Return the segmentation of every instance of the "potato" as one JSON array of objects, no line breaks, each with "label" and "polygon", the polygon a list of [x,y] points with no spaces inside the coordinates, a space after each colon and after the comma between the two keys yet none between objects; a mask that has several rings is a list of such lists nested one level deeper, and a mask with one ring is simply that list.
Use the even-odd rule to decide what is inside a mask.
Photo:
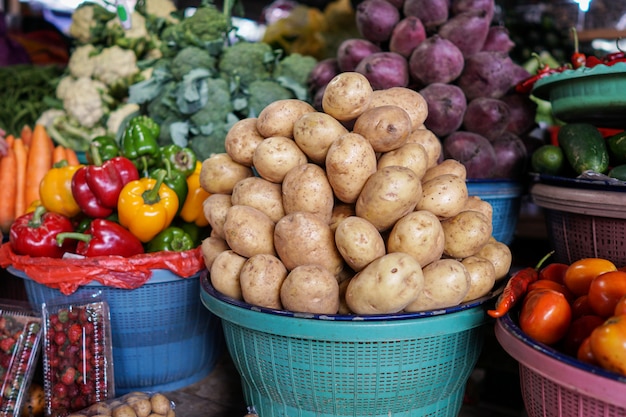
[{"label": "potato", "polygon": [[453,259],[440,259],[424,267],[423,270],[424,285],[423,289],[415,300],[404,309],[410,312],[434,310],[450,307],[458,305],[462,301],[469,290],[471,278],[466,268],[460,261]]},{"label": "potato", "polygon": [[210,270],[210,281],[214,288],[221,293],[236,300],[243,300],[240,282],[240,272],[247,258],[243,257],[230,249],[219,254],[215,259]]},{"label": "potato", "polygon": [[465,302],[479,298],[490,292],[495,283],[495,268],[492,262],[485,258],[478,256],[470,256],[461,261],[466,268],[470,276],[470,287],[468,292],[462,301]]},{"label": "potato", "polygon": [[422,196],[416,207],[419,210],[428,210],[441,219],[452,217],[459,213],[463,208],[468,197],[468,192],[466,182],[458,176],[450,174],[444,174],[422,183]]},{"label": "potato", "polygon": [[253,156],[253,164],[258,174],[263,178],[274,183],[278,183],[282,182],[285,175],[292,168],[307,162],[307,157],[304,153],[292,139],[282,136],[273,136],[267,138],[258,145]]},{"label": "potato", "polygon": [[230,156],[232,160],[246,166],[252,166],[252,157],[257,146],[264,138],[259,132],[256,126],[258,119],[250,117],[239,120],[230,128],[225,137],[224,142],[226,153]]},{"label": "potato", "polygon": [[455,175],[466,181],[466,170],[464,165],[458,161],[453,159],[445,159],[437,164],[427,169],[425,174],[422,179],[423,183],[424,182],[428,181],[438,176],[446,174],[450,174]]},{"label": "potato", "polygon": [[401,107],[407,112],[410,118],[413,129],[422,125],[426,119],[428,114],[427,104],[424,98],[416,91],[410,88],[404,87],[393,87],[374,91],[371,96],[370,108],[387,105],[393,105]]},{"label": "potato", "polygon": [[149,399],[145,398],[135,397],[127,400],[127,404],[131,406],[135,412],[138,417],[147,417],[151,414],[152,408],[151,403]]},{"label": "potato", "polygon": [[428,165],[428,155],[423,145],[416,143],[406,143],[399,148],[384,153],[379,157],[377,167],[378,171],[384,167],[396,165],[399,166],[404,166],[414,171],[420,181],[426,172]]},{"label": "potato", "polygon": [[127,404],[123,404],[116,407],[112,410],[112,416],[115,417],[137,417],[137,415],[131,406]]},{"label": "potato", "polygon": [[407,143],[418,143],[422,145],[426,151],[428,156],[428,167],[433,167],[438,163],[443,152],[442,144],[439,138],[430,130],[424,127],[422,128],[414,129],[407,138]]},{"label": "potato", "polygon": [[444,250],[444,254],[449,257],[459,259],[465,258],[476,254],[490,239],[492,232],[492,225],[484,215],[476,211],[462,211],[455,216],[446,219],[441,222],[444,232],[445,239]]},{"label": "potato", "polygon": [[280,289],[287,275],[287,270],[281,261],[275,256],[267,254],[259,254],[251,257],[244,263],[240,275],[240,282],[243,298],[247,303],[273,309],[281,309],[282,305],[280,299]]},{"label": "potato", "polygon": [[350,216],[355,216],[355,209],[354,204],[348,204],[340,202],[336,202],[333,208],[330,224],[329,224],[333,233],[335,233],[337,226],[346,218]]},{"label": "potato", "polygon": [[321,112],[305,113],[295,122],[293,134],[294,140],[299,147],[308,157],[313,162],[320,165],[324,164],[329,147],[335,140],[344,134],[348,133],[347,128],[342,125],[338,120],[328,114]]},{"label": "potato", "polygon": [[318,264],[329,270],[332,274],[337,275],[343,268],[344,262],[335,244],[334,235],[329,225],[316,215],[305,212],[297,212],[288,214],[276,223],[274,231],[274,243],[279,257],[289,271],[300,265]]},{"label": "potato", "polygon": [[376,154],[369,142],[361,135],[352,132],[343,135],[330,145],[325,162],[326,173],[336,198],[345,203],[355,203],[367,179],[376,171],[377,163]]},{"label": "potato", "polygon": [[406,253],[414,257],[422,266],[426,266],[436,260],[440,259],[443,253],[444,245],[444,235],[440,220],[434,214],[426,210],[418,210],[412,212],[401,218],[397,221],[391,230],[387,239],[387,250],[389,253],[396,252],[401,252]]},{"label": "potato", "polygon": [[210,236],[202,240],[201,245],[201,250],[205,266],[209,271],[216,257],[222,252],[230,249],[230,248],[225,240],[216,236]]},{"label": "potato", "polygon": [[369,81],[363,74],[353,72],[344,72],[337,75],[326,85],[322,99],[322,107],[323,111],[340,121],[347,121],[354,120],[365,111],[369,107],[373,90]]},{"label": "potato", "polygon": [[351,279],[346,290],[346,303],[350,310],[356,314],[388,314],[400,312],[418,297],[424,287],[424,279],[421,266],[412,256],[404,253],[397,252],[387,254],[373,261]]},{"label": "potato", "polygon": [[478,196],[468,196],[465,206],[462,211],[471,210],[480,212],[486,216],[489,222],[492,222],[493,218],[493,206],[487,201],[483,200]]},{"label": "potato", "polygon": [[247,258],[261,253],[275,255],[274,242],[274,227],[275,223],[263,212],[253,207],[241,205],[232,205],[227,213],[224,225],[224,231],[225,239],[231,249],[238,254]]},{"label": "potato", "polygon": [[251,168],[234,161],[228,154],[224,153],[210,155],[211,156],[203,161],[200,174],[200,186],[207,192],[211,194],[231,194],[234,185],[240,180],[244,178],[253,176],[253,172]]},{"label": "potato", "polygon": [[505,244],[492,239],[490,239],[476,254],[476,255],[490,260],[494,266],[495,270],[495,278],[496,282],[499,281],[508,276],[512,262],[512,254],[510,248]]},{"label": "potato", "polygon": [[404,109],[398,106],[389,105],[370,108],[362,113],[356,120],[354,125],[352,131],[365,137],[372,145],[375,152],[387,152],[398,148],[405,143],[412,129],[410,117]]},{"label": "potato", "polygon": [[339,282],[339,303],[338,314],[348,315],[349,314],[353,314],[347,305],[345,298],[345,294],[350,281],[350,279],[346,279]]},{"label": "potato", "polygon": [[231,197],[231,201],[232,205],[244,205],[256,208],[264,213],[274,222],[283,217],[285,213],[282,200],[282,189],[281,184],[274,183],[259,177],[249,177],[238,182],[233,189]]},{"label": "potato", "polygon": [[150,400],[152,405],[152,408],[154,413],[166,415],[168,411],[172,410],[172,405],[170,400],[164,395],[159,393],[156,393],[151,396]]},{"label": "potato", "polygon": [[212,194],[203,201],[203,211],[204,215],[212,229],[212,234],[217,237],[224,239],[225,237],[223,230],[223,226],[228,211],[232,205],[231,194]]},{"label": "potato", "polygon": [[357,272],[361,270],[372,261],[382,256],[386,253],[384,240],[374,225],[365,219],[355,216],[351,216],[340,222],[335,232],[335,241],[338,249],[343,258],[352,269]]},{"label": "potato", "polygon": [[318,314],[337,314],[339,307],[339,285],[333,273],[329,271],[321,265],[309,264],[311,265],[301,265],[291,270],[285,279],[280,290],[280,294],[281,302],[285,309],[291,311]]},{"label": "potato", "polygon": [[95,415],[100,415],[111,416],[113,406],[104,401],[100,401],[93,404],[88,407],[83,411],[87,414],[92,416]]},{"label": "potato", "polygon": [[265,138],[276,136],[280,136],[293,138],[293,131],[295,122],[304,114],[316,111],[315,108],[305,101],[294,99],[282,99],[273,102],[268,105],[259,113],[256,125],[258,132]]},{"label": "potato", "polygon": [[319,166],[312,163],[306,163],[293,168],[285,175],[282,185],[282,200],[285,213],[291,213],[299,211],[309,212],[319,216],[326,224],[331,222],[334,200],[333,190],[329,182],[324,169]]},{"label": "potato", "polygon": [[356,202],[355,211],[358,217],[362,217],[369,221],[381,232],[391,228],[397,220],[414,210],[422,197],[422,186],[416,174],[409,168],[398,166],[389,166],[381,169],[372,174],[364,186]]}]

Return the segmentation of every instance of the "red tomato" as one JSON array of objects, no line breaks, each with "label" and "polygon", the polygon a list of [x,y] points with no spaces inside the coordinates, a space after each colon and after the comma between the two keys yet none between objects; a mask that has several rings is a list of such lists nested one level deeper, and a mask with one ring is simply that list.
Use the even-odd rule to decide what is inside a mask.
[{"label": "red tomato", "polygon": [[620,271],[611,271],[597,276],[591,283],[588,294],[589,298],[589,305],[596,314],[602,317],[607,318],[614,315],[615,308],[620,298],[626,295],[626,272]]},{"label": "red tomato", "polygon": [[564,284],[574,295],[579,296],[587,294],[592,280],[599,275],[606,272],[617,270],[616,266],[610,261],[602,258],[586,258],[573,262],[567,269],[564,276]]},{"label": "red tomato", "polygon": [[592,365],[598,365],[598,364],[591,350],[590,337],[586,337],[580,345],[576,355],[577,359],[585,363]]},{"label": "red tomato", "polygon": [[562,263],[552,263],[547,265],[539,271],[539,280],[549,280],[557,282],[562,284],[563,282],[566,270],[569,268],[569,265]]},{"label": "red tomato", "polygon": [[589,304],[589,299],[588,295],[582,295],[577,298],[571,303],[572,311],[572,317],[577,318],[586,315],[595,315]]},{"label": "red tomato", "polygon": [[611,371],[626,375],[626,315],[612,316],[590,334],[590,346],[594,357],[600,366]]},{"label": "red tomato", "polygon": [[605,319],[599,316],[593,315],[585,315],[572,320],[568,330],[562,341],[562,348],[563,352],[572,356],[576,356],[580,346],[584,340],[589,337],[592,331],[597,327],[604,323]]},{"label": "red tomato", "polygon": [[566,286],[558,282],[547,279],[541,279],[529,284],[527,291],[529,292],[534,289],[543,288],[551,289],[562,293],[571,304],[576,298]]},{"label": "red tomato", "polygon": [[622,296],[618,301],[615,308],[614,313],[613,315],[617,316],[619,315],[626,314],[626,296]]},{"label": "red tomato", "polygon": [[555,344],[565,336],[571,322],[571,318],[572,314],[570,305],[564,295],[557,291],[545,288],[541,288],[529,292],[524,299],[519,319],[520,327],[524,332],[537,341],[549,345]]}]

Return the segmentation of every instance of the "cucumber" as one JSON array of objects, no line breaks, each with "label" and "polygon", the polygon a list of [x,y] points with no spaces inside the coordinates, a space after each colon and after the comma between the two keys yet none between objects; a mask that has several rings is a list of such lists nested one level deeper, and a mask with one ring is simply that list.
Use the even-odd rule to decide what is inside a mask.
[{"label": "cucumber", "polygon": [[615,178],[622,181],[626,181],[626,164],[622,164],[614,167],[609,171],[608,176],[612,178]]},{"label": "cucumber", "polygon": [[608,149],[611,163],[615,165],[622,164],[626,164],[626,131],[615,134],[607,138],[606,142]]},{"label": "cucumber", "polygon": [[558,134],[558,142],[563,150],[566,159],[576,173],[580,174],[585,171],[589,170],[600,173],[605,173],[609,166],[609,154],[605,140],[599,130],[593,125],[586,123],[570,123],[560,127]]}]

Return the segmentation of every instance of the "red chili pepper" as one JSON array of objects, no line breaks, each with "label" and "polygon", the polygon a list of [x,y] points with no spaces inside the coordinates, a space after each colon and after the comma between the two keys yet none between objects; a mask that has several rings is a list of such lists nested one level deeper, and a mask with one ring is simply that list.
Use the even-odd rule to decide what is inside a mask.
[{"label": "red chili pepper", "polygon": [[79,241],[76,247],[76,253],[80,255],[88,257],[103,256],[117,256],[128,257],[145,252],[141,241],[125,228],[117,223],[104,219],[94,219],[90,224],[88,233],[59,233],[56,237],[58,243],[63,244],[66,240],[70,240],[74,239]]},{"label": "red chili pepper", "polygon": [[603,59],[603,62],[607,64],[617,60],[622,60],[626,58],[626,53],[623,51],[620,51],[611,53],[605,55]]},{"label": "red chili pepper", "polygon": [[603,64],[604,64],[604,62],[595,56],[588,56],[586,59],[586,61],[585,66],[588,68],[592,68],[598,65]]},{"label": "red chili pepper", "polygon": [[571,57],[571,62],[574,69],[577,69],[585,66],[587,61],[587,56],[579,51],[579,44],[577,32],[575,28],[571,28],[573,34],[574,40],[574,52]]},{"label": "red chili pepper", "polygon": [[516,92],[525,94],[531,92],[534,85],[536,81],[549,75],[557,72],[561,72],[565,67],[556,68],[552,68],[548,65],[542,62],[540,56],[535,53],[531,54],[538,60],[539,64],[536,74],[529,77],[517,83],[515,87]]},{"label": "red chili pepper", "polygon": [[624,58],[615,58],[609,61],[605,61],[604,64],[608,66],[611,66],[617,63],[622,62],[626,62],[626,57],[622,57]]},{"label": "red chili pepper", "polygon": [[529,284],[538,280],[539,274],[539,270],[543,264],[554,252],[552,251],[543,257],[534,268],[530,267],[522,269],[512,276],[506,284],[502,294],[496,304],[496,308],[493,310],[488,310],[487,313],[490,317],[496,318],[504,316],[525,294]]},{"label": "red chili pepper", "polygon": [[562,284],[565,273],[569,265],[562,263],[552,263],[547,265],[540,270],[538,280],[548,280],[557,282]]},{"label": "red chili pepper", "polygon": [[69,241],[62,245],[58,245],[56,239],[56,234],[64,232],[72,232],[74,229],[72,223],[69,218],[57,213],[47,211],[43,206],[38,206],[34,211],[23,215],[19,217],[12,223],[9,234],[9,241],[15,253],[22,255],[28,255],[32,257],[43,257],[60,258],[67,252],[73,251],[76,243]]}]

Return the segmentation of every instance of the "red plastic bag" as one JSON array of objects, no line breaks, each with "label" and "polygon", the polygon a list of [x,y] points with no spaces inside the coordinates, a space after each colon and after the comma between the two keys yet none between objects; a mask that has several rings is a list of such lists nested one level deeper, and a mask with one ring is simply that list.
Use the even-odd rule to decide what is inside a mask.
[{"label": "red plastic bag", "polygon": [[105,286],[124,289],[134,289],[140,287],[151,278],[153,269],[166,269],[183,278],[191,277],[206,268],[200,247],[188,251],[178,252],[172,252],[166,251],[140,254],[130,257],[118,257],[114,256],[58,259],[45,257],[34,257],[19,255],[12,250],[11,244],[7,242],[0,247],[0,267],[5,268],[11,266],[17,270],[24,272],[29,278],[48,287],[58,289],[65,295],[69,295],[76,291],[78,287],[96,281]]}]

